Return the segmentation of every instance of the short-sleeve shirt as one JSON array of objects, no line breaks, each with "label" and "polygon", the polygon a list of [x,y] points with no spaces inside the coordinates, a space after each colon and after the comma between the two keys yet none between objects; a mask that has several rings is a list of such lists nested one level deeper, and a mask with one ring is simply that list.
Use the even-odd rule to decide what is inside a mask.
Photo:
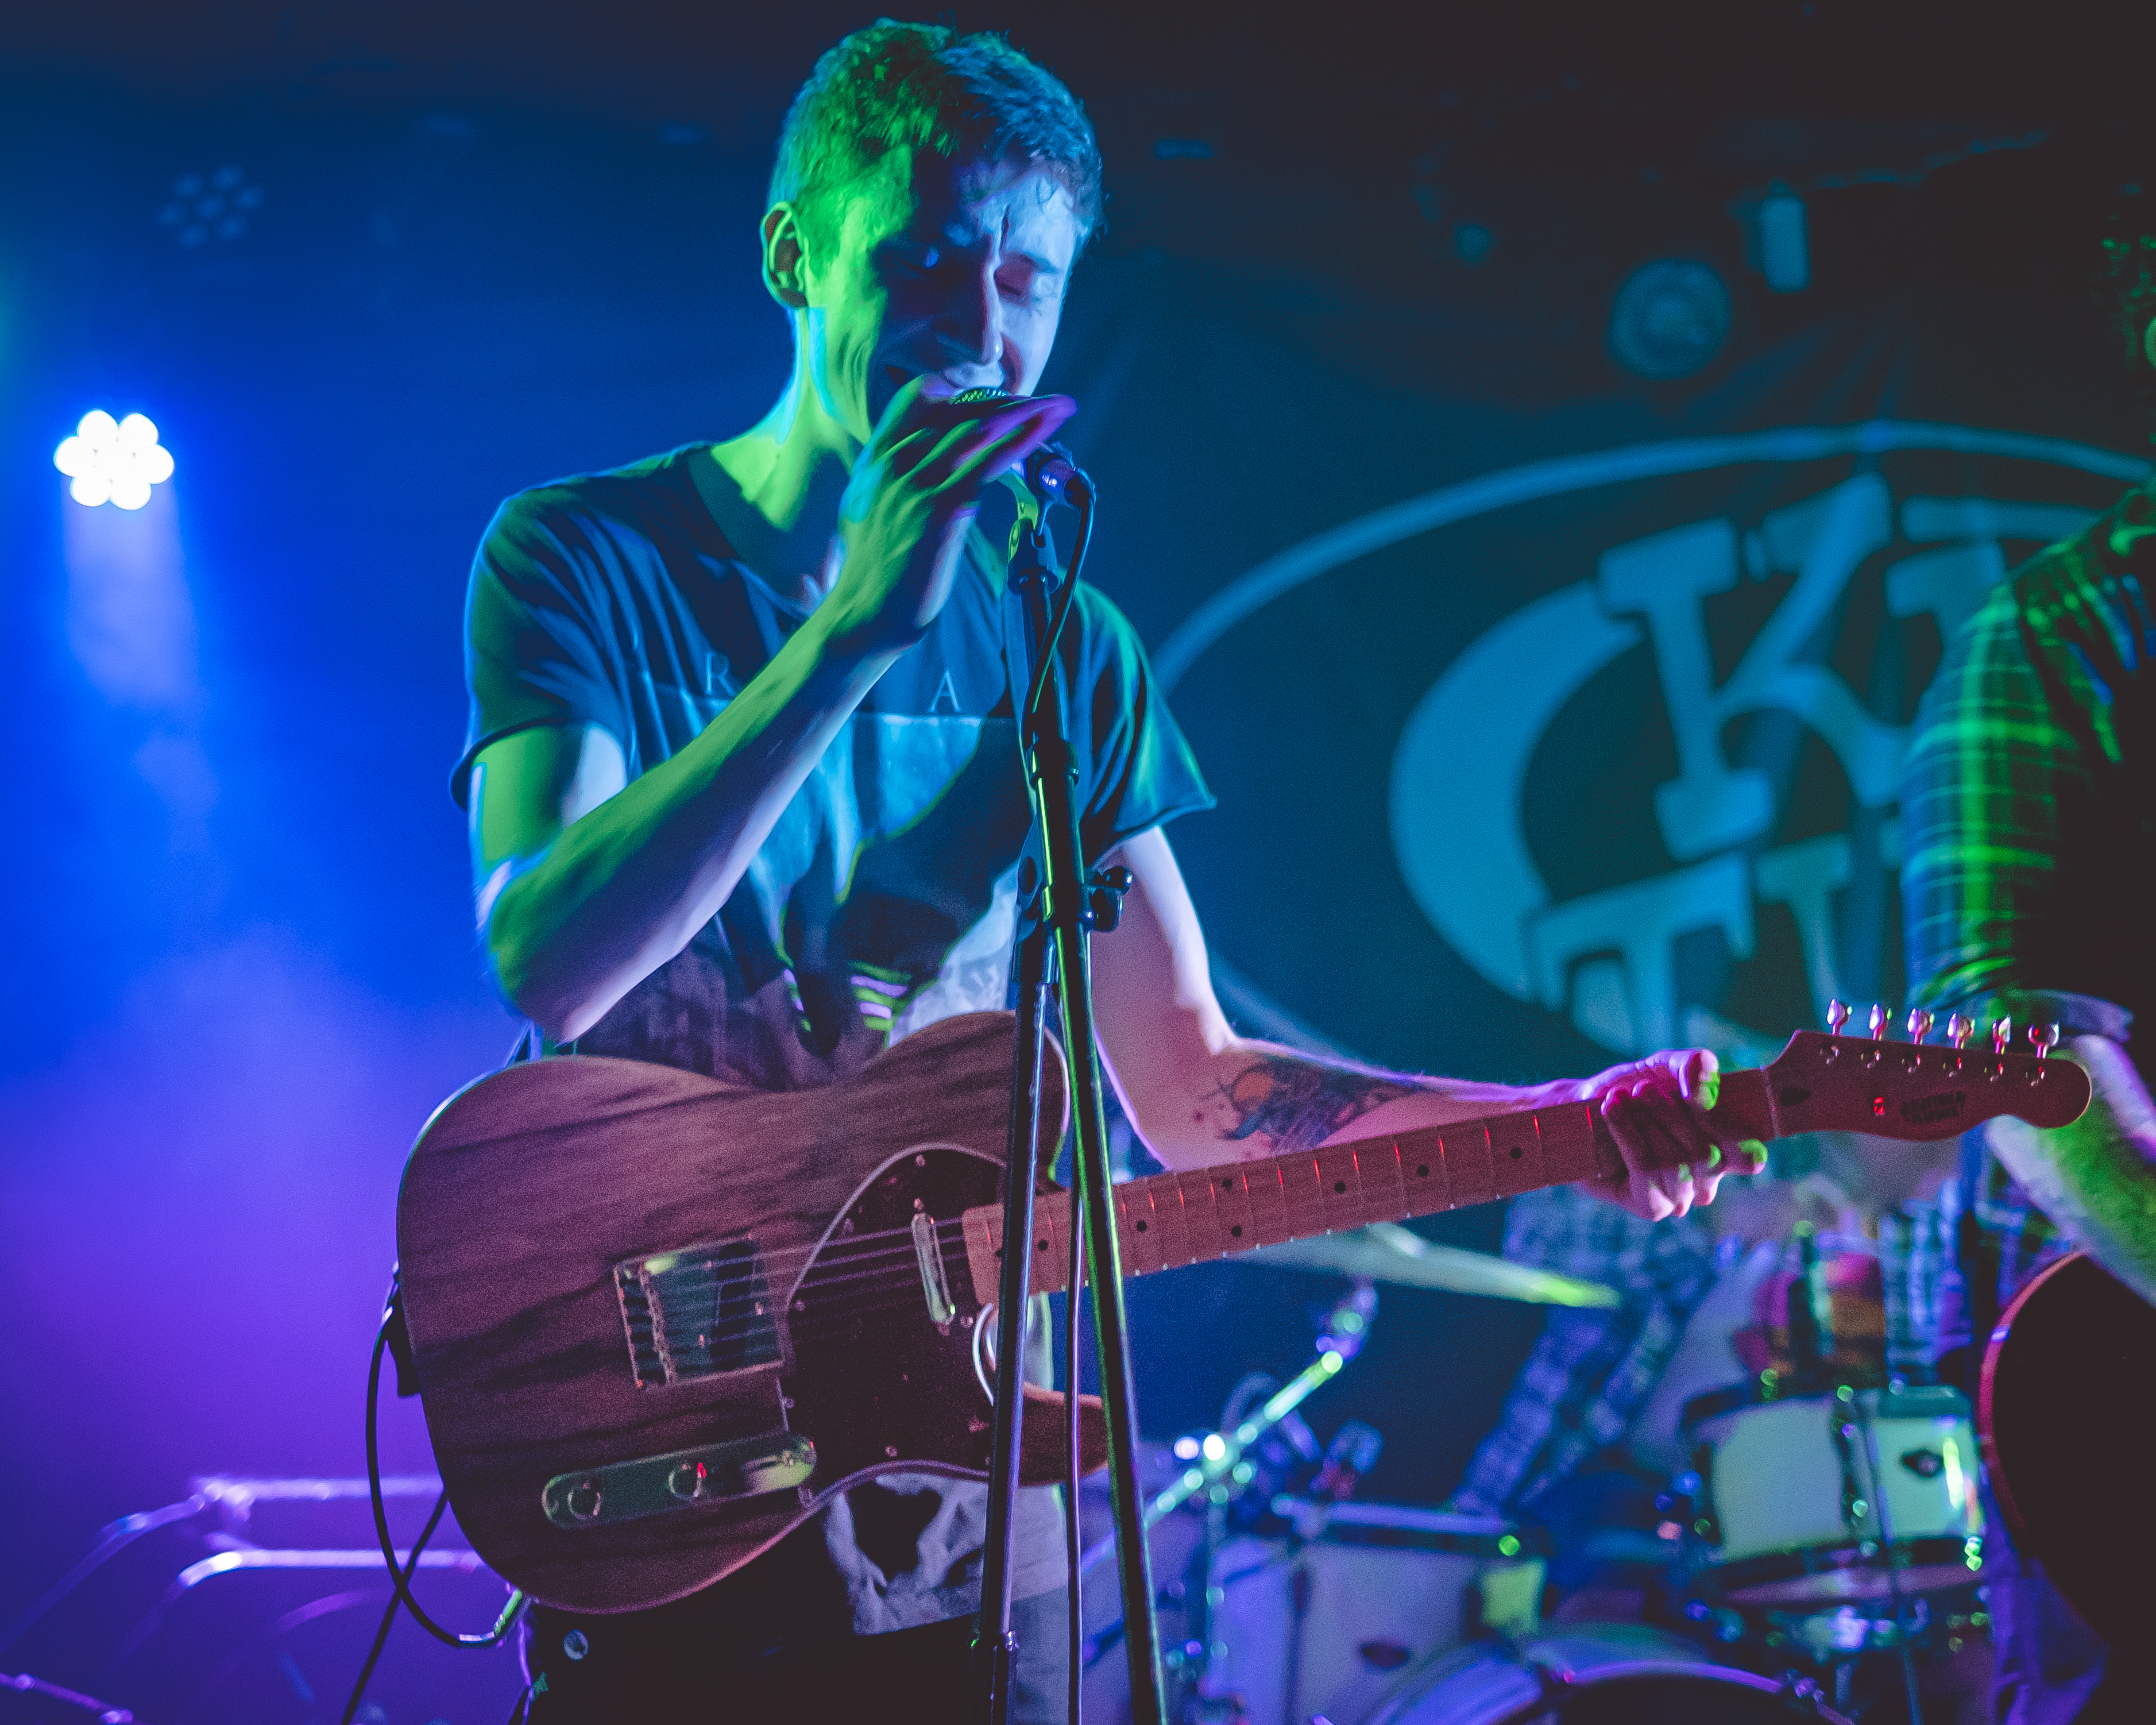
[{"label": "short-sleeve shirt", "polygon": [[[1919,713],[1903,788],[1905,927],[1913,1000],[1942,1015],[1955,1009],[1983,1020],[2059,1023],[2062,1035],[2097,1033],[2126,1044],[2134,1018],[2156,1008],[2156,679],[2148,669],[2156,641],[2148,585],[2156,572],[2156,481],[2134,489],[2081,534],[2041,553],[2001,584],[1956,635]],[[1987,1151],[1974,1170],[1969,1209],[1980,1225],[2004,1240],[2005,1294],[2063,1244]],[[2145,1078],[2151,1071],[2147,1050],[2130,1047]]]},{"label": "short-sleeve shirt", "polygon": [[[810,772],[716,916],[578,1040],[578,1052],[654,1061],[763,1088],[803,1089],[850,1075],[895,1040],[952,1014],[1008,1006],[1019,862],[1032,825],[1009,691],[1018,625],[1004,592],[1004,560],[973,532],[952,597],[924,639],[880,679]],[[620,742],[632,780],[690,746],[810,614],[741,562],[718,522],[743,505],[705,444],[521,492],[502,506],[484,538],[471,578],[465,629],[471,722],[452,789],[466,802],[474,761],[491,742],[531,726],[594,724]],[[1090,863],[1130,837],[1211,800],[1127,621],[1097,590],[1081,587],[1059,652],[1077,771],[1081,839]],[[845,1574],[859,1633],[932,1622],[975,1609],[986,1489],[930,1476],[895,1476],[867,1490],[928,1499],[912,1511],[858,1515],[843,1499],[826,1520],[832,1558]],[[1019,1557],[1014,1584],[1020,1595],[1055,1586],[1063,1571],[1052,1497],[1028,1491],[1019,1533],[1046,1553]],[[911,1549],[865,1553],[855,1529],[873,1519],[917,1529]]]}]

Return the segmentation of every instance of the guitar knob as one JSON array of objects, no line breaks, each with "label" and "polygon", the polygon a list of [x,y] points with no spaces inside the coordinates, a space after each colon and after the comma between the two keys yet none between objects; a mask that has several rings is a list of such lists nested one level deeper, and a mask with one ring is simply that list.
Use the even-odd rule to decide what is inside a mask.
[{"label": "guitar knob", "polygon": [[2041,1065],[2060,1039],[2061,1027],[2058,1024],[2040,1024],[2031,1023],[2026,1028],[2026,1037],[2035,1050],[2037,1060]]},{"label": "guitar knob", "polygon": [[1883,1004],[1875,1003],[1869,1011],[1867,1021],[1871,1038],[1875,1040],[1882,1040],[1890,1019],[1890,1014]]},{"label": "guitar knob", "polygon": [[1913,1042],[1922,1043],[1929,1036],[1936,1021],[1934,1014],[1926,1010],[1912,1009],[1907,1016],[1907,1027],[1910,1038]]},{"label": "guitar knob", "polygon": [[2013,1025],[2010,1017],[2003,1017],[1994,1023],[1991,1034],[1992,1047],[1994,1055],[2003,1056],[2007,1051],[2011,1040]]},{"label": "guitar knob", "polygon": [[1830,1035],[1838,1035],[1851,1017],[1851,1008],[1838,999],[1830,999],[1825,1009],[1825,1016]]},{"label": "guitar knob", "polygon": [[1951,1014],[1948,1021],[1948,1034],[1953,1047],[1958,1052],[1963,1050],[1974,1032],[1975,1025],[1974,1019],[1959,1013]]}]

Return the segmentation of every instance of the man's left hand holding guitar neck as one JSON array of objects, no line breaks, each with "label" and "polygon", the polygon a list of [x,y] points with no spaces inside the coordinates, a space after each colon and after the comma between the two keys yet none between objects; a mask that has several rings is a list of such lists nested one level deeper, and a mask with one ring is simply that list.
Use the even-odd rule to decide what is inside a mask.
[{"label": "man's left hand holding guitar neck", "polygon": [[1203,932],[1167,839],[1157,828],[1127,841],[1116,857],[1134,876],[1118,930],[1092,949],[1099,1040],[1121,1099],[1150,1149],[1170,1168],[1194,1168],[1578,1099],[1596,1098],[1632,1173],[1592,1189],[1650,1220],[1684,1214],[1695,1203],[1709,1202],[1726,1173],[1756,1172],[1759,1147],[1732,1138],[1721,1142],[1702,1111],[1712,1106],[1717,1075],[1714,1055],[1702,1050],[1666,1053],[1611,1069],[1593,1079],[1525,1087],[1387,1072],[1240,1036],[1230,1029],[1211,988]]}]

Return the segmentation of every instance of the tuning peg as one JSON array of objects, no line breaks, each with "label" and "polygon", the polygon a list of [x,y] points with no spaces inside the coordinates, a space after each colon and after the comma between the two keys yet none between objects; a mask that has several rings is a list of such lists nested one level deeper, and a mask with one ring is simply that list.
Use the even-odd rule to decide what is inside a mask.
[{"label": "tuning peg", "polygon": [[1948,1034],[1953,1047],[1958,1052],[1962,1050],[1974,1033],[1975,1025],[1974,1019],[1958,1013],[1950,1014],[1948,1023]]},{"label": "tuning peg", "polygon": [[1825,1009],[1825,1016],[1830,1035],[1838,1035],[1851,1017],[1851,1009],[1848,1005],[1838,999],[1830,999]]},{"label": "tuning peg", "polygon": [[1933,1013],[1919,1009],[1912,1009],[1907,1015],[1907,1027],[1911,1040],[1914,1042],[1922,1043],[1929,1036],[1936,1021]]},{"label": "tuning peg", "polygon": [[2012,1022],[2010,1016],[2001,1018],[1994,1023],[1991,1033],[1993,1051],[1995,1055],[2003,1056],[2009,1048],[2012,1034]]},{"label": "tuning peg", "polygon": [[2056,1023],[2041,1025],[2032,1023],[2026,1027],[2026,1038],[2035,1049],[2037,1060],[2041,1064],[2060,1040],[2061,1026]]},{"label": "tuning peg", "polygon": [[1870,1009],[1867,1019],[1871,1038],[1875,1040],[1882,1040],[1892,1016],[1883,1004],[1875,1003]]}]

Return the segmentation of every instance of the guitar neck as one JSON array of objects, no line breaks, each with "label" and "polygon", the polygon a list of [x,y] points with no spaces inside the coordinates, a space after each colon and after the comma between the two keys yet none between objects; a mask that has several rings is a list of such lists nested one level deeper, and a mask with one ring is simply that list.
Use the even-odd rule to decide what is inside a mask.
[{"label": "guitar neck", "polygon": [[[1119,1183],[1114,1192],[1120,1260],[1125,1276],[1137,1276],[1382,1221],[1397,1222],[1623,1172],[1622,1157],[1595,1104],[1572,1102],[1378,1136],[1255,1160],[1157,1174]],[[1031,1286],[1037,1292],[1061,1291],[1069,1281],[1070,1194],[1044,1194],[1036,1202]],[[1757,1070],[1724,1073],[1712,1121],[1732,1135],[1763,1139],[1774,1135],[1766,1076]],[[1002,1207],[982,1205],[964,1214],[964,1232],[976,1296],[984,1303],[997,1297]]]}]

